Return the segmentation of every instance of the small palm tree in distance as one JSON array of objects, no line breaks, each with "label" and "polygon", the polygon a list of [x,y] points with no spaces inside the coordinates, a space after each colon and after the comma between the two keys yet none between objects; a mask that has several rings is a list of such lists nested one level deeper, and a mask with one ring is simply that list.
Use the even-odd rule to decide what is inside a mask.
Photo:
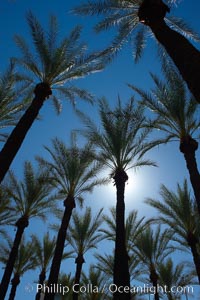
[{"label": "small palm tree in distance", "polygon": [[6,294],[17,256],[19,247],[23,236],[24,231],[29,225],[30,219],[35,218],[46,220],[49,213],[55,213],[57,208],[56,201],[54,196],[50,195],[51,187],[49,183],[45,178],[47,178],[47,174],[41,170],[35,170],[32,164],[28,160],[24,164],[23,180],[21,180],[12,172],[10,171],[7,178],[5,184],[1,187],[5,189],[8,196],[11,201],[12,209],[15,214],[15,225],[17,229],[13,243],[6,266],[1,282],[0,289],[0,299],[3,300]]},{"label": "small palm tree in distance", "polygon": [[[99,230],[101,225],[103,221],[102,216],[102,209],[98,212],[96,216],[92,217],[92,212],[90,207],[86,207],[84,213],[82,214],[74,212],[72,216],[72,221],[69,225],[69,229],[66,237],[69,244],[73,249],[77,255],[75,260],[76,266],[76,270],[74,282],[74,286],[79,286],[81,277],[82,267],[85,262],[84,254],[90,250],[97,247],[99,242],[103,239],[102,235]],[[80,294],[76,292],[73,295],[73,300],[77,300]]]}]

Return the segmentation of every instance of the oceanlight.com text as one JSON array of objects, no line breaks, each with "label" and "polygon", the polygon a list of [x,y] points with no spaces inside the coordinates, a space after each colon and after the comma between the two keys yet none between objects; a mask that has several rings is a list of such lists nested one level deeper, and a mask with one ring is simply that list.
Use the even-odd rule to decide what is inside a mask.
[{"label": "oceanlight.com text", "polygon": [[70,287],[69,286],[65,286],[61,284],[52,284],[49,286],[45,284],[37,284],[37,292],[40,292],[50,294],[52,293],[57,294],[65,295],[71,292],[76,293],[84,294],[88,293],[99,294],[99,293],[104,294],[110,293],[112,294],[118,292],[118,293],[122,293],[141,294],[154,294],[157,292],[156,291],[161,294],[168,294],[170,293],[174,295],[183,294],[193,294],[194,290],[193,286],[173,286],[169,288],[168,286],[164,285],[151,286],[147,284],[142,285],[138,286],[134,286],[130,287],[126,286],[118,286],[114,284],[107,285],[107,284],[104,285],[100,287],[91,284],[83,285],[76,284]]}]

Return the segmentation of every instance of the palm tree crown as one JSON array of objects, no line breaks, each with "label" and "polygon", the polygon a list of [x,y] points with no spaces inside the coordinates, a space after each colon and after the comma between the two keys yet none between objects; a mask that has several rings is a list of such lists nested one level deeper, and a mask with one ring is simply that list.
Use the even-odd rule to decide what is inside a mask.
[{"label": "palm tree crown", "polygon": [[[107,30],[113,27],[117,29],[117,33],[114,39],[110,45],[107,50],[108,54],[110,55],[121,49],[125,43],[130,41],[132,46],[134,47],[133,52],[134,57],[136,62],[141,56],[144,48],[146,44],[146,40],[148,36],[152,36],[151,32],[149,27],[141,25],[138,15],[138,11],[141,5],[142,1],[140,0],[128,0],[124,1],[120,0],[117,1],[113,0],[96,0],[94,1],[87,1],[79,6],[74,8],[72,11],[78,14],[83,15],[102,15],[103,19],[96,24],[95,29],[97,33],[103,30]],[[169,16],[165,19],[168,25],[174,29],[195,40],[199,40],[198,35],[194,32],[179,18]],[[171,4],[173,1],[166,1]]]},{"label": "palm tree crown", "polygon": [[96,157],[92,144],[88,143],[81,148],[78,147],[76,139],[76,136],[72,134],[71,139],[71,144],[69,147],[60,139],[56,138],[52,140],[52,149],[49,147],[45,147],[46,151],[50,154],[50,160],[47,160],[40,157],[37,158],[41,166],[45,168],[49,171],[51,184],[55,187],[58,192],[58,198],[64,199],[69,196],[74,197],[81,204],[83,200],[83,195],[88,192],[92,192],[93,188],[97,185],[107,183],[104,179],[99,179],[95,177],[101,169],[102,165],[95,163]]},{"label": "palm tree crown", "polygon": [[[151,116],[153,116],[152,127],[161,130],[165,134],[166,138],[160,141],[164,143],[172,140],[177,140],[181,142],[183,139],[190,136],[191,138],[198,130],[200,125],[200,121],[198,117],[197,118],[199,108],[198,104],[189,92],[186,86],[177,70],[169,60],[163,59],[163,73],[165,80],[160,79],[159,77],[151,73],[154,85],[150,92],[145,92],[144,90],[137,87],[129,83],[129,87],[138,93],[141,97],[142,103],[152,112]],[[197,138],[199,137],[197,134]]]},{"label": "palm tree crown", "polygon": [[10,254],[7,263],[2,279],[0,289],[0,296],[3,300],[7,291],[14,264],[17,257],[18,251],[24,231],[29,225],[29,220],[34,217],[37,217],[43,220],[46,220],[48,213],[55,213],[56,207],[55,197],[50,195],[51,188],[47,180],[47,174],[40,170],[35,170],[30,162],[26,161],[24,165],[24,176],[23,180],[19,180],[15,174],[10,171],[4,183],[3,188],[5,188],[7,194],[11,200],[13,213],[15,211],[15,225],[17,229]]},{"label": "palm tree crown", "polygon": [[20,85],[16,84],[18,83],[15,65],[12,60],[11,60],[9,65],[5,72],[0,76],[0,109],[1,113],[0,118],[0,141],[5,141],[7,137],[7,134],[6,129],[15,126],[25,106],[25,101],[20,100],[19,97],[26,87],[27,87],[26,84]]},{"label": "palm tree crown", "polygon": [[[59,30],[56,16],[51,16],[49,22],[49,30],[47,31],[43,28],[36,17],[30,12],[27,15],[27,21],[30,29],[34,50],[30,50],[28,45],[24,38],[18,35],[15,36],[15,41],[22,53],[22,58],[15,58],[16,63],[23,66],[25,71],[26,79],[29,79],[32,84],[40,83],[44,83],[51,88],[55,89],[61,93],[66,98],[74,102],[76,97],[79,97],[92,102],[92,95],[84,90],[77,87],[72,84],[73,80],[83,77],[93,72],[101,70],[103,66],[101,59],[97,53],[86,54],[86,44],[80,41],[81,31],[81,27],[79,26],[75,27],[71,32],[68,37],[63,38],[60,42],[58,35]],[[56,107],[60,109],[58,98],[54,95],[52,99],[56,105]]]},{"label": "palm tree crown", "polygon": [[54,196],[50,195],[52,189],[48,181],[44,181],[47,179],[47,174],[41,170],[35,170],[32,164],[28,160],[24,164],[24,176],[23,180],[18,180],[17,176],[11,171],[10,171],[4,186],[10,198],[15,204],[13,208],[17,215],[29,219],[35,217],[41,218],[43,220],[47,220],[47,213],[54,213],[57,205],[56,204]]},{"label": "palm tree crown", "polygon": [[119,98],[115,109],[113,110],[110,108],[106,99],[102,98],[99,102],[99,112],[102,126],[102,130],[98,129],[91,119],[80,113],[79,114],[87,128],[81,132],[98,147],[98,160],[104,163],[111,171],[111,176],[113,179],[117,171],[127,171],[132,168],[140,167],[146,165],[155,165],[152,161],[143,159],[139,156],[147,146],[146,139],[150,131],[141,129],[145,120],[142,106],[136,106],[132,97],[123,108]]},{"label": "palm tree crown", "polygon": [[146,202],[147,203],[158,210],[160,214],[158,218],[159,222],[169,225],[170,229],[173,233],[172,239],[177,242],[178,242],[182,249],[187,249],[189,248],[193,256],[193,258],[199,280],[200,282],[200,257],[198,249],[200,242],[199,235],[200,227],[199,216],[197,212],[196,206],[192,198],[188,189],[187,181],[185,180],[182,186],[178,184],[176,192],[170,190],[164,185],[161,186],[160,193],[162,201],[150,198],[147,199]]},{"label": "palm tree crown", "polygon": [[[58,33],[57,22],[55,17],[50,18],[49,30],[46,32],[37,19],[30,11],[27,16],[27,20],[29,25],[34,48],[30,50],[25,40],[20,36],[15,36],[16,42],[22,53],[22,58],[16,58],[15,62],[24,68],[24,74],[17,75],[22,78],[25,77],[27,82],[30,82],[31,92],[35,94],[35,97],[9,136],[0,153],[0,182],[2,181],[25,138],[27,133],[36,119],[44,103],[52,94],[52,89],[55,89],[61,93],[62,97],[69,99],[73,104],[77,97],[92,102],[93,96],[88,92],[72,84],[72,81],[87,75],[95,71],[99,71],[103,68],[102,59],[100,53],[94,53],[86,55],[86,46],[80,42],[81,27],[76,27],[67,37],[58,42]],[[58,111],[61,109],[60,101],[55,93],[52,98]]]},{"label": "palm tree crown", "polygon": [[96,216],[92,217],[92,214],[91,209],[92,208],[86,207],[83,215],[80,215],[80,213],[74,212],[72,216],[72,223],[69,224],[69,230],[67,236],[67,240],[68,242],[77,254],[81,254],[83,255],[89,250],[93,248],[97,248],[98,242],[100,242],[103,238],[99,228],[102,223],[103,219],[102,218],[102,209],[100,210]]}]

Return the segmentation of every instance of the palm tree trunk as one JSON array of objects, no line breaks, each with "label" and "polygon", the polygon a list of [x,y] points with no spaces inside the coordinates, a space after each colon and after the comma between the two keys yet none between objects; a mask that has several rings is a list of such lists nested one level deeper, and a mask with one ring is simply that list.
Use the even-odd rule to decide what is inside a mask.
[{"label": "palm tree trunk", "polygon": [[[66,238],[66,234],[69,223],[72,213],[72,212],[75,207],[75,202],[74,197],[72,197],[68,196],[64,202],[65,209],[60,228],[58,233],[55,250],[50,271],[48,282],[48,284],[50,287],[57,284],[58,280],[59,272],[63,254],[65,243]],[[49,293],[46,292],[45,295],[44,300],[54,300],[55,292]]]},{"label": "palm tree trunk", "polygon": [[200,104],[200,87],[199,83],[200,67],[200,53],[184,36],[168,27],[164,20],[165,15],[169,8],[160,0],[144,0],[139,10],[138,15],[141,22],[150,27],[153,33],[158,41],[165,49],[177,67],[184,80],[185,80],[191,92]]},{"label": "palm tree trunk", "polygon": [[9,297],[9,299],[7,300],[14,300],[16,294],[17,286],[18,286],[20,282],[20,278],[19,274],[15,274],[12,280],[11,281],[12,286],[11,291]]},{"label": "palm tree trunk", "polygon": [[116,237],[115,246],[114,269],[114,284],[121,290],[113,293],[113,300],[127,300],[131,299],[130,292],[124,292],[120,293],[120,291],[126,287],[130,287],[130,278],[128,262],[128,256],[126,246],[125,220],[125,205],[124,198],[125,184],[128,179],[126,172],[122,170],[117,170],[114,177],[117,192],[116,215]]},{"label": "palm tree trunk", "polygon": [[196,160],[195,153],[198,148],[198,143],[194,139],[189,136],[188,136],[181,140],[180,146],[180,150],[184,155],[188,171],[189,171],[190,179],[193,189],[196,201],[199,214],[200,216],[200,175],[198,169]]},{"label": "palm tree trunk", "polygon": [[27,133],[31,127],[34,121],[37,117],[40,110],[46,98],[51,94],[51,90],[48,84],[41,83],[36,86],[36,87],[34,91],[35,95],[35,96],[31,104],[19,121],[11,133],[3,147],[0,153],[0,183],[1,183],[17,153],[21,146],[24,140]]},{"label": "palm tree trunk", "polygon": [[[75,261],[76,265],[76,271],[75,275],[74,286],[77,285],[79,285],[80,281],[81,274],[82,268],[82,266],[85,261],[83,255],[84,254],[78,254],[78,255]],[[73,300],[78,300],[79,296],[79,293],[77,293],[73,292]]]},{"label": "palm tree trunk", "polygon": [[150,279],[154,288],[155,288],[154,297],[155,300],[159,300],[158,287],[158,276],[154,268],[152,268],[150,275]]},{"label": "palm tree trunk", "polygon": [[3,300],[5,298],[10,281],[14,266],[16,258],[17,258],[19,246],[22,238],[22,236],[26,227],[28,227],[29,222],[28,221],[27,217],[21,217],[16,223],[17,230],[13,244],[6,266],[2,279],[0,287],[0,299]]},{"label": "palm tree trunk", "polygon": [[[46,270],[44,269],[42,269],[41,274],[40,272],[38,284],[41,285],[43,285],[46,278]],[[35,300],[40,300],[41,290],[42,289],[39,289],[36,295]]]},{"label": "palm tree trunk", "polygon": [[195,267],[199,282],[200,284],[200,256],[197,249],[198,240],[197,239],[194,235],[193,233],[189,233],[187,238],[188,244],[190,247],[192,254]]}]

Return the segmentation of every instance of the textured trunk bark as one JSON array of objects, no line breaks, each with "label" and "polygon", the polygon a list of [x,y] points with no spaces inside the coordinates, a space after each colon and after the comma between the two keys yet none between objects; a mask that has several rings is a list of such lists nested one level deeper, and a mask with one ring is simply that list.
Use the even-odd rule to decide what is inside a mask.
[{"label": "textured trunk bark", "polygon": [[[72,212],[75,207],[75,202],[73,197],[67,197],[65,201],[64,202],[65,209],[60,228],[58,233],[55,250],[53,259],[48,280],[48,284],[50,287],[54,285],[52,284],[57,284],[58,280],[59,272],[61,264],[64,248],[66,238],[66,234],[69,223],[72,213]],[[45,295],[44,300],[54,300],[55,292],[49,293],[46,292]]]},{"label": "textured trunk bark", "polygon": [[130,300],[131,298],[130,291],[122,292],[127,286],[130,290],[130,278],[128,262],[128,256],[126,246],[125,220],[125,205],[124,198],[125,184],[128,179],[126,172],[122,170],[120,170],[115,173],[114,179],[116,186],[117,195],[116,212],[116,237],[115,246],[114,269],[114,283],[119,290],[113,294],[113,300]]},{"label": "textured trunk bark", "polygon": [[188,236],[187,240],[191,250],[192,254],[195,267],[198,278],[199,283],[200,285],[200,256],[197,249],[198,240],[197,239],[194,235],[193,233],[189,233]]},{"label": "textured trunk bark", "polygon": [[18,286],[20,282],[20,278],[19,274],[15,274],[12,280],[11,281],[12,286],[11,291],[9,297],[9,299],[7,300],[14,300],[16,294],[17,286]]},{"label": "textured trunk bark", "polygon": [[34,91],[35,95],[35,97],[29,107],[19,121],[11,133],[3,147],[0,153],[0,183],[1,183],[10,167],[10,166],[22,144],[24,140],[27,133],[31,127],[33,123],[37,117],[40,110],[46,98],[51,94],[51,90],[49,86],[49,85],[42,83],[37,85]]},{"label": "textured trunk bark", "polygon": [[190,179],[193,189],[197,205],[199,216],[200,214],[200,175],[198,169],[196,160],[195,153],[198,148],[198,144],[196,140],[195,140],[189,136],[186,136],[185,138],[181,140],[180,146],[180,150],[184,155],[188,171],[189,171]]},{"label": "textured trunk bark", "polygon": [[26,227],[28,227],[28,225],[29,223],[27,218],[25,217],[21,217],[16,223],[17,230],[13,244],[12,248],[10,252],[9,256],[4,273],[1,281],[0,290],[0,299],[3,300],[5,298],[10,281],[14,266],[15,261],[18,254],[18,251],[22,236]]},{"label": "textured trunk bark", "polygon": [[154,297],[155,300],[159,300],[159,295],[157,287],[158,287],[158,276],[154,268],[152,268],[150,275],[150,281],[151,281],[153,286],[155,290]]},{"label": "textured trunk bark", "polygon": [[[77,286],[80,282],[81,273],[82,269],[82,266],[85,261],[83,256],[82,254],[78,254],[78,255],[75,261],[76,265],[76,270],[74,284],[75,286],[77,283]],[[78,300],[79,296],[79,293],[75,293],[74,291],[73,296],[73,300]]]},{"label": "textured trunk bark", "polygon": [[191,92],[200,104],[200,86],[199,82],[200,72],[200,53],[184,36],[168,27],[164,20],[165,15],[169,9],[161,0],[144,0],[138,12],[138,15],[141,22],[150,27],[152,31],[159,43],[163,45],[165,49],[177,67],[184,80],[185,80]]},{"label": "textured trunk bark", "polygon": [[[43,268],[39,276],[39,280],[38,283],[39,285],[43,285],[46,278],[46,270],[44,269]],[[41,290],[39,290],[36,295],[35,300],[40,300],[41,292]]]}]

